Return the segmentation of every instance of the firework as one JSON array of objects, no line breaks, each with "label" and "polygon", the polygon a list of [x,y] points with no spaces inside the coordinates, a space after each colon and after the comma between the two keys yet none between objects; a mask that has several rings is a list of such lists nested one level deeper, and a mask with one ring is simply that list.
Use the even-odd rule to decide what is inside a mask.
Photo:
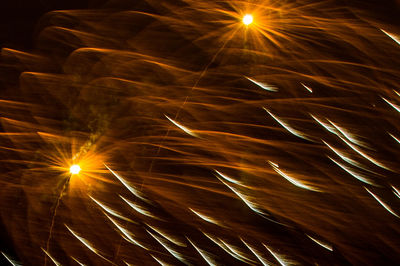
[{"label": "firework", "polygon": [[9,80],[0,100],[2,177],[0,213],[16,254],[1,252],[9,262],[31,265],[158,265],[196,264],[227,265],[389,264],[398,261],[400,183],[396,178],[400,169],[398,162],[400,93],[398,89],[400,51],[399,38],[393,28],[371,18],[361,10],[323,1],[149,1],[116,1],[98,9],[55,11],[46,14],[39,22],[35,50],[27,52],[6,47],[2,49],[2,64],[18,74],[18,80]]}]

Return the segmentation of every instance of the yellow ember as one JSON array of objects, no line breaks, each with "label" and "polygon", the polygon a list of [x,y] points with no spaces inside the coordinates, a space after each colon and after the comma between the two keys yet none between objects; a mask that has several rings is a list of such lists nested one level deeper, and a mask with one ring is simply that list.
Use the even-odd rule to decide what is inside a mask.
[{"label": "yellow ember", "polygon": [[253,21],[253,16],[249,14],[246,14],[243,18],[242,20],[245,25],[250,25]]},{"label": "yellow ember", "polygon": [[78,173],[82,170],[81,169],[79,165],[72,165],[70,168],[70,173],[74,175],[75,174],[80,174]]}]

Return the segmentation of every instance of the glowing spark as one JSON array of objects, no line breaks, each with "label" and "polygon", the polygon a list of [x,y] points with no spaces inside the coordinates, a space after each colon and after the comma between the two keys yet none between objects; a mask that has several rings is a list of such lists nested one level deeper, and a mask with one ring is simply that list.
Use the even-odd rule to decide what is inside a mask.
[{"label": "glowing spark", "polygon": [[175,238],[177,237],[174,237],[168,234],[153,226],[151,226],[148,224],[146,224],[147,226],[162,236],[166,239],[175,244],[182,247],[186,247],[187,246],[186,243],[183,242],[178,239]]},{"label": "glowing spark", "polygon": [[302,83],[300,84],[311,93],[313,93],[313,92],[312,88],[309,87]]},{"label": "glowing spark", "polygon": [[186,133],[194,137],[199,137],[198,135],[193,132],[189,129],[182,125],[181,125],[172,119],[165,115],[166,118],[176,126],[182,130]]},{"label": "glowing spark", "polygon": [[70,233],[74,236],[83,244],[90,250],[96,254],[99,252],[85,239],[79,236],[71,229],[66,225],[65,224],[66,228],[70,231]]},{"label": "glowing spark", "polygon": [[122,177],[112,170],[106,165],[105,165],[108,170],[126,187],[129,191],[137,197],[150,204],[152,203],[148,200],[143,196],[142,196],[141,192],[136,189],[132,186],[124,179]]},{"label": "glowing spark", "polygon": [[[114,265],[116,265],[113,263],[109,260],[100,254],[100,252],[93,247],[85,238],[81,237],[78,235],[71,229],[65,224],[64,224],[66,228],[70,231],[71,234],[75,237],[85,246],[91,251],[97,255],[101,258]],[[47,255],[47,252],[46,253]]]},{"label": "glowing spark", "polygon": [[[238,255],[239,251],[237,251],[235,247],[231,246],[220,239],[216,239],[202,231],[203,234],[209,239],[225,251],[230,255],[235,258],[241,261],[246,262],[246,260],[253,262],[255,262],[252,260],[247,258],[240,254],[239,253]],[[242,253],[241,251],[240,253]]]},{"label": "glowing spark", "polygon": [[200,213],[193,210],[194,209],[189,208],[189,210],[190,210],[199,217],[205,221],[210,222],[208,223],[212,223],[218,225],[219,225],[218,222],[217,222],[213,219],[205,215],[201,214]]},{"label": "glowing spark", "polygon": [[392,170],[390,169],[381,163],[377,161],[360,150],[352,144],[345,139],[339,136],[342,140],[344,142],[352,149],[358,153],[360,155],[371,162],[372,163],[382,168],[388,170]]},{"label": "glowing spark", "polygon": [[311,117],[322,126],[327,130],[332,133],[335,134],[337,134],[336,130],[335,129],[335,128],[328,124],[323,122],[319,119],[311,114],[310,115]]},{"label": "glowing spark", "polygon": [[161,220],[155,216],[149,212],[149,211],[138,205],[134,203],[133,202],[126,199],[120,195],[119,195],[131,208],[143,215],[156,219]]},{"label": "glowing spark", "polygon": [[253,16],[251,14],[247,14],[243,17],[242,22],[246,25],[251,25],[249,24],[253,23]]},{"label": "glowing spark", "polygon": [[241,261],[245,262],[249,261],[255,263],[255,261],[250,259],[251,258],[246,257],[244,253],[238,250],[238,248],[226,242],[221,239],[219,239],[221,242],[223,244],[231,251],[227,253],[231,254],[234,257]]},{"label": "glowing spark", "polygon": [[321,241],[322,240],[318,240],[308,235],[306,236],[308,237],[313,241],[324,248],[332,252],[333,250],[332,246],[326,243]]},{"label": "glowing spark", "polygon": [[367,184],[376,186],[376,184],[375,184],[371,181],[361,175],[358,174],[351,170],[350,168],[343,165],[328,156],[329,159],[331,160],[341,168],[352,176],[359,180],[359,181],[363,182]]},{"label": "glowing spark", "polygon": [[79,174],[80,170],[81,172],[81,167],[79,165],[75,164],[76,165],[72,165],[70,168],[70,172],[72,175],[76,175]]},{"label": "glowing spark", "polygon": [[253,248],[249,245],[242,239],[241,240],[249,249],[258,259],[262,264],[264,266],[269,266],[268,262]]},{"label": "glowing spark", "polygon": [[285,261],[277,254],[275,253],[264,244],[263,245],[273,256],[282,266],[286,266],[287,265]]},{"label": "glowing spark", "polygon": [[274,115],[265,108],[263,107],[264,110],[275,120],[283,127],[288,131],[294,135],[300,138],[308,140],[309,139],[305,136],[299,131],[291,127],[285,122],[281,120]]},{"label": "glowing spark", "polygon": [[270,85],[263,83],[257,81],[248,77],[245,78],[247,79],[258,86],[265,90],[273,92],[277,92],[278,90],[278,88],[272,85]]},{"label": "glowing spark", "polygon": [[56,266],[61,266],[61,264],[54,259],[50,254],[51,253],[48,253],[45,249],[41,248],[44,253],[49,257]]},{"label": "glowing spark", "polygon": [[343,136],[353,143],[360,146],[365,147],[367,146],[363,143],[357,140],[352,134],[348,132],[343,128],[338,126],[334,123],[332,121],[328,120]]},{"label": "glowing spark", "polygon": [[151,254],[149,255],[161,265],[164,266],[168,266],[171,264],[166,263],[154,256],[154,255]]},{"label": "glowing spark", "polygon": [[343,160],[352,165],[357,167],[362,168],[360,164],[356,161],[351,159],[339,151],[335,148],[329,145],[329,144],[322,140],[323,143],[328,147]]},{"label": "glowing spark", "polygon": [[393,192],[398,198],[400,198],[400,191],[392,185],[391,188],[392,186]]},{"label": "glowing spark", "polygon": [[388,133],[390,136],[400,144],[400,139],[399,139],[390,133]]},{"label": "glowing spark", "polygon": [[382,99],[397,111],[400,112],[400,106],[399,106],[395,104],[394,104],[388,100],[383,97],[381,97]]},{"label": "glowing spark", "polygon": [[399,216],[385,203],[378,197],[369,190],[368,189],[364,187],[370,195],[371,194],[378,202],[379,203],[389,212],[395,216],[399,218],[400,218],[400,216]]},{"label": "glowing spark", "polygon": [[225,251],[232,256],[236,258],[234,254],[232,254],[228,248],[222,243],[221,242],[220,240],[216,239],[213,237],[209,235],[204,232],[202,232],[205,236],[221,248]]},{"label": "glowing spark", "polygon": [[291,177],[279,169],[280,168],[275,167],[275,165],[273,162],[269,162],[272,167],[277,173],[283,177],[288,181],[294,185],[301,188],[312,191],[321,191],[313,187],[307,185],[297,180],[292,177]]},{"label": "glowing spark", "polygon": [[214,169],[215,172],[220,176],[229,182],[239,185],[243,186],[244,185],[240,182],[225,175],[218,171]]},{"label": "glowing spark", "polygon": [[188,240],[196,250],[207,263],[211,266],[217,265],[209,255],[204,251],[199,248],[188,238],[187,238]]},{"label": "glowing spark", "polygon": [[398,44],[400,45],[400,39],[399,37],[385,31],[386,30],[381,29],[382,32],[384,33]]},{"label": "glowing spark", "polygon": [[218,179],[225,185],[241,199],[249,208],[258,214],[259,214],[264,217],[265,213],[260,210],[251,202],[243,195],[234,188],[221,179],[219,177]]},{"label": "glowing spark", "polygon": [[71,257],[76,263],[82,266],[87,266],[76,259],[77,258]]},{"label": "glowing spark", "polygon": [[181,254],[174,250],[169,247],[166,241],[158,236],[147,230],[146,229],[147,233],[148,233],[161,245],[173,256],[185,264],[188,264],[185,258]]},{"label": "glowing spark", "polygon": [[5,253],[1,252],[2,255],[6,258],[8,262],[14,266],[20,266],[21,264],[16,262],[7,256]]},{"label": "glowing spark", "polygon": [[97,200],[90,196],[89,196],[91,199],[105,211],[110,214],[123,220],[133,223],[135,223],[130,219],[123,216],[117,212],[113,210],[105,205],[101,203]]},{"label": "glowing spark", "polygon": [[107,215],[105,214],[108,219],[112,222],[123,235],[122,236],[124,239],[130,243],[134,244],[146,250],[148,250],[148,249],[139,243],[134,239],[133,238],[132,234],[126,229],[124,228],[113,219]]}]

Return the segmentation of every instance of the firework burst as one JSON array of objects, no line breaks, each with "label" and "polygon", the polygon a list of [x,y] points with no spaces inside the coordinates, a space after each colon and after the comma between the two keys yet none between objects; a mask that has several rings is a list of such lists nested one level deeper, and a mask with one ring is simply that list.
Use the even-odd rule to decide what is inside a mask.
[{"label": "firework burst", "polygon": [[2,253],[9,262],[19,261],[31,265],[108,265],[247,264],[264,265],[353,264],[357,265],[395,263],[399,258],[399,151],[399,64],[400,56],[399,37],[383,23],[370,19],[363,12],[328,1],[148,1],[117,1],[93,10],[53,11],[44,16],[39,23],[35,51],[24,52],[4,47],[2,51],[2,64],[19,75],[18,81],[9,80],[0,98],[1,124],[0,143],[2,178],[0,214],[17,254]]}]

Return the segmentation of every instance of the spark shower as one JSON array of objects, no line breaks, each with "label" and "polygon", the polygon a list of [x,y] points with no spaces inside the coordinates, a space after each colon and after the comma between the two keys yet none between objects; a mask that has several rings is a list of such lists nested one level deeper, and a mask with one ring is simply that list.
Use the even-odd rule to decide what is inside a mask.
[{"label": "spark shower", "polygon": [[396,26],[373,17],[371,12],[336,1],[271,1],[119,0],[106,2],[96,8],[73,10],[55,10],[44,15],[37,23],[33,49],[25,50],[2,46],[1,55],[0,133],[0,217],[9,239],[0,253],[12,265],[282,265],[394,265],[399,262],[400,200],[400,126],[400,30]]}]

